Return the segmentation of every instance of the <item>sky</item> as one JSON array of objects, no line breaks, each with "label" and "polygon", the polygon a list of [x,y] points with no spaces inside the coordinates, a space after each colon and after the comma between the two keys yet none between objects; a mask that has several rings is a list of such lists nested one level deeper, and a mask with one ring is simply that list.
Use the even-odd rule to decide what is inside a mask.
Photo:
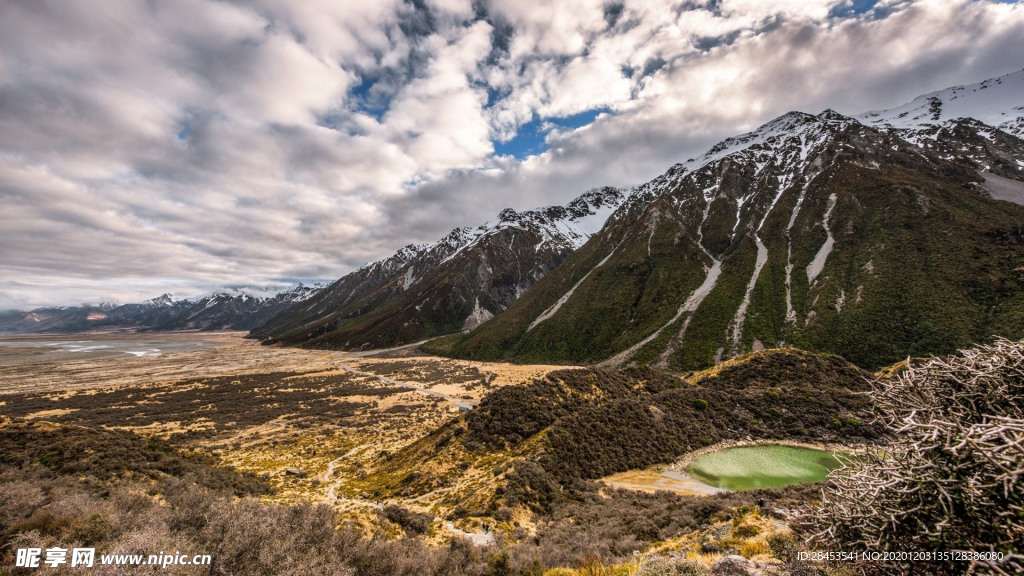
[{"label": "sky", "polygon": [[103,0],[0,0],[0,309],[144,300],[166,292],[188,297],[224,288],[282,288],[299,281],[331,280],[410,243],[433,242],[455,227],[482,224],[506,207],[524,209],[566,202],[596,185],[638,185],[726,137],[747,131],[787,111],[857,113],[896,106],[927,92],[1024,69],[1024,3],[983,0],[515,0]]}]

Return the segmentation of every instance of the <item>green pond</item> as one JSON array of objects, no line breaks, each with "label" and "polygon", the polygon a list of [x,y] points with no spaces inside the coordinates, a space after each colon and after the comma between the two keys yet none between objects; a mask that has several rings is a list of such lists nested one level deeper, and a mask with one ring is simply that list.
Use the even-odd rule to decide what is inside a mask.
[{"label": "green pond", "polygon": [[741,490],[761,488],[770,488],[802,483],[811,483],[823,480],[829,472],[839,467],[841,463],[832,452],[809,448],[779,445],[754,445],[728,448],[696,457],[687,469],[688,473],[705,484],[729,490]]}]

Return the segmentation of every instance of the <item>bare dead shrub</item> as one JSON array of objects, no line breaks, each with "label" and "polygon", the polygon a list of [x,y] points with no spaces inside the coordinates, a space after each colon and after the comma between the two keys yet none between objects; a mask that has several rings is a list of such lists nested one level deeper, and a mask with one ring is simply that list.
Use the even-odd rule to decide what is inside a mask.
[{"label": "bare dead shrub", "polygon": [[[1024,440],[1024,343],[999,340],[992,345],[981,345],[950,358],[936,358],[919,365],[913,363],[897,377],[875,381],[872,394],[881,420],[896,436],[886,448],[874,451],[839,471],[824,488],[822,504],[806,511],[798,523],[811,539],[825,546],[883,551],[979,551],[1002,552],[1006,558],[999,562],[975,561],[973,569],[986,574],[1024,574]],[[962,561],[938,567],[934,562],[925,566],[930,573],[962,573],[969,566]],[[876,567],[880,571],[903,571],[913,566],[890,564]]]}]

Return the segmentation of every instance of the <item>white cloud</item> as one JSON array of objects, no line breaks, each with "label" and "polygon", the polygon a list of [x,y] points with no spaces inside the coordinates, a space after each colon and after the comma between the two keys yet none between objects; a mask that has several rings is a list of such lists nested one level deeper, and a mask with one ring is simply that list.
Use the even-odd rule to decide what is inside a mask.
[{"label": "white cloud", "polygon": [[[427,11],[404,1],[255,0],[251,2],[115,0],[104,2],[40,0],[5,4],[0,19],[0,134],[0,307],[101,299],[142,299],[170,290],[199,292],[223,285],[268,284],[287,278],[332,278],[409,242],[434,240],[452,227],[483,222],[504,206],[523,208],[564,201],[592,186],[636,184],[726,137],[792,109],[858,111],[893,106],[924,92],[1009,72],[1024,67],[1024,5],[964,0],[886,1],[876,14],[838,20],[827,16],[838,1],[724,0],[720,4],[627,0],[617,12],[603,0],[556,2],[484,2],[477,11],[469,0],[427,0]],[[561,117],[599,108],[612,110],[584,129],[552,131],[547,152],[521,161],[493,156],[492,138],[507,139],[530,120]]]},{"label": "white cloud", "polygon": [[557,55],[578,53],[584,49],[590,36],[604,28],[605,24],[602,7],[604,2],[600,0],[566,0],[557,2],[491,2],[490,7],[495,14],[508,20],[517,31],[509,52],[513,60],[540,55]]},{"label": "white cloud", "polygon": [[487,123],[483,113],[486,96],[483,90],[470,86],[468,76],[472,74],[478,62],[488,54],[491,27],[485,22],[478,22],[466,30],[460,39],[449,44],[441,37],[432,38],[435,48],[433,57],[427,66],[423,77],[412,81],[398,96],[383,121],[391,140],[403,142],[406,151],[417,163],[417,173],[424,176],[438,176],[448,169],[473,167],[483,161],[492,151]]},{"label": "white cloud", "polygon": [[723,0],[720,4],[720,10],[724,16],[731,17],[748,18],[754,20],[758,20],[778,15],[790,18],[810,19],[819,20],[826,18],[833,7],[844,3],[840,0]]}]

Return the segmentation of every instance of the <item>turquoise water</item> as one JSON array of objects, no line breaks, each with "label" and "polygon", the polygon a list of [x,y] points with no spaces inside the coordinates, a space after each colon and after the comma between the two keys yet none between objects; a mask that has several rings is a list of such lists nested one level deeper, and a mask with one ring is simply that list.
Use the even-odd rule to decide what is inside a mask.
[{"label": "turquoise water", "polygon": [[695,478],[709,485],[730,490],[740,490],[777,487],[795,484],[817,482],[825,479],[829,472],[839,467],[841,463],[832,452],[809,448],[769,444],[728,448],[696,457],[686,471]]}]

